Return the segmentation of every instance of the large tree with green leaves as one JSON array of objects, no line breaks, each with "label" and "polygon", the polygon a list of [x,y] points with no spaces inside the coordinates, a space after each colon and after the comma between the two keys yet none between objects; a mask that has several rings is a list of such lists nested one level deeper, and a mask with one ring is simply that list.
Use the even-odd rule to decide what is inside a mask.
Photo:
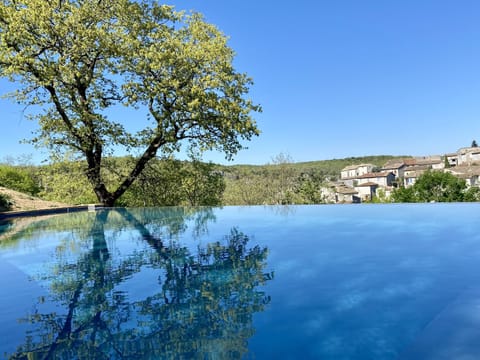
[{"label": "large tree with green leaves", "polygon": [[395,202],[451,202],[474,201],[477,192],[474,190],[466,191],[467,187],[465,180],[459,178],[448,172],[444,172],[431,170],[421,174],[413,186],[406,188],[399,188],[394,191],[392,195]]},{"label": "large tree with green leaves", "polygon": [[[241,142],[259,134],[251,113],[261,109],[247,98],[251,79],[235,70],[232,64],[234,53],[227,43],[227,38],[214,26],[205,22],[199,14],[188,15],[152,1],[114,0],[1,0],[0,5],[0,75],[20,84],[19,90],[13,96],[18,102],[42,109],[31,113],[39,125],[39,130],[32,142],[49,147],[53,152],[72,151],[87,161],[85,172],[99,201],[110,206],[129,188],[151,159],[159,153],[168,153],[178,150],[182,144],[198,150],[220,149],[229,158],[242,148]],[[104,157],[120,147],[139,150],[139,156],[127,175],[113,188],[106,188],[102,169]],[[115,117],[120,105],[147,110],[144,118],[138,113],[128,126],[141,129],[137,132],[128,131],[124,123]]]}]

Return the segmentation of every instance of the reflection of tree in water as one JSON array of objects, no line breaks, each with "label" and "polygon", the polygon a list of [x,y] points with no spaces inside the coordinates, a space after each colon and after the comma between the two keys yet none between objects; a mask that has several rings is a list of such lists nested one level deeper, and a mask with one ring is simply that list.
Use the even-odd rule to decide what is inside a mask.
[{"label": "reflection of tree in water", "polygon": [[[198,249],[198,254],[193,254],[190,250],[175,243],[165,244],[148,229],[151,224],[137,219],[132,212],[121,209],[120,214],[136,229],[150,246],[119,260],[108,251],[104,228],[109,212],[97,212],[90,234],[94,245],[76,261],[66,261],[69,255],[64,255],[64,261],[60,261],[57,270],[41,276],[50,284],[52,301],[63,304],[65,309],[63,314],[37,312],[25,320],[35,325],[37,331],[28,336],[25,341],[10,358],[60,359],[91,358],[101,359],[122,358],[162,359],[179,358],[241,358],[247,351],[247,341],[254,331],[252,320],[253,313],[261,311],[271,299],[257,287],[273,276],[263,273],[267,256],[267,249],[256,246],[248,249],[248,237],[236,229],[232,229],[222,242],[212,243]],[[149,295],[140,296],[141,300],[129,300],[128,294],[118,290],[120,285],[146,268],[158,275],[157,288],[150,291]]]}]

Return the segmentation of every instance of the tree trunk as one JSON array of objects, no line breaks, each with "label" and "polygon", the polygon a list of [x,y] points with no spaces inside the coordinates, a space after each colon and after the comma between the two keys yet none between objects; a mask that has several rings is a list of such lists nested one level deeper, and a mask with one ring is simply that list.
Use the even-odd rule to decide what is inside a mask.
[{"label": "tree trunk", "polygon": [[129,175],[125,178],[114,192],[109,192],[105,185],[100,172],[102,159],[102,145],[95,143],[95,151],[88,151],[85,153],[88,165],[87,176],[94,189],[94,191],[100,203],[107,207],[113,207],[117,199],[121,197],[125,192],[134,182],[144,169],[146,165],[151,159],[155,157],[159,148],[167,142],[159,135],[154,138],[141,157],[136,162],[134,168],[130,171]]}]

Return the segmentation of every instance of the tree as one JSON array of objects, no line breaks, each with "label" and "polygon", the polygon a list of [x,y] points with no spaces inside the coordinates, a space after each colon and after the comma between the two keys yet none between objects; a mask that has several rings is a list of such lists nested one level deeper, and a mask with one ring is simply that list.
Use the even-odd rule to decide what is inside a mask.
[{"label": "tree", "polygon": [[36,195],[40,190],[31,173],[26,169],[21,167],[6,165],[0,165],[0,186],[2,186],[14,190],[30,194],[31,195]]},{"label": "tree", "polygon": [[404,187],[402,186],[395,189],[394,190],[391,196],[392,196],[392,201],[395,202],[405,202],[410,203],[417,202],[415,195],[414,187],[412,186],[408,187]]},{"label": "tree", "polygon": [[467,189],[464,194],[464,201],[467,202],[476,202],[480,201],[480,188],[478,187],[474,187],[472,186]]},{"label": "tree", "polygon": [[436,171],[427,171],[418,178],[414,185],[416,196],[419,202],[426,202],[430,201],[443,202],[448,202],[463,201],[463,193],[466,188],[466,184],[464,180],[456,177],[451,173]]},{"label": "tree", "polygon": [[[237,72],[232,65],[234,53],[228,46],[226,37],[214,26],[205,22],[199,14],[186,15],[167,6],[148,1],[118,0],[71,0],[59,1],[29,0],[3,0],[0,4],[0,75],[18,83],[20,87],[12,96],[20,103],[41,107],[40,112],[31,114],[39,123],[39,130],[32,142],[38,145],[45,145],[54,152],[73,151],[87,162],[85,173],[99,201],[110,207],[129,188],[151,159],[159,153],[167,154],[180,149],[183,144],[199,150],[220,149],[229,159],[242,148],[241,141],[250,139],[259,133],[251,113],[262,109],[246,98],[252,80],[244,74]],[[104,157],[120,147],[139,150],[140,154],[126,176],[113,187],[107,188],[103,173]],[[132,133],[115,118],[112,109],[122,105],[146,110],[146,125],[138,133]]]},{"label": "tree", "polygon": [[95,202],[95,195],[87,179],[83,176],[84,162],[70,161],[66,160],[56,162],[39,168],[38,172],[42,188],[42,191],[38,194],[44,199],[54,201],[60,201],[69,204],[87,204]]},{"label": "tree", "polygon": [[[432,201],[439,202],[460,202],[465,200],[465,196],[466,184],[464,180],[456,177],[452,174],[447,172],[433,171],[425,171],[417,180],[413,186],[406,188],[397,188],[392,195],[395,202],[428,202]],[[474,191],[469,195],[469,199],[475,196]]]},{"label": "tree", "polygon": [[295,203],[304,204],[318,204],[326,202],[322,193],[322,187],[324,184],[324,177],[317,172],[311,171],[310,172],[304,173],[300,175],[297,181],[298,183],[295,193],[296,199]]},{"label": "tree", "polygon": [[273,204],[292,204],[295,181],[295,171],[292,166],[293,160],[289,154],[280,153],[272,158],[272,168],[274,177],[274,181],[269,186],[272,192]]},{"label": "tree", "polygon": [[478,147],[478,145],[476,141],[477,140],[473,140],[471,144],[471,147]]},{"label": "tree", "polygon": [[221,205],[223,193],[225,189],[225,182],[222,173],[217,170],[215,165],[211,163],[204,163],[194,158],[189,161],[181,161],[173,159],[168,159],[156,160],[150,162],[144,171],[130,188],[118,202],[126,206],[166,206],[179,205],[202,206],[212,206]]},{"label": "tree", "polygon": [[214,169],[214,164],[201,162],[200,160],[192,157],[191,161],[185,164],[181,184],[189,206],[214,206],[221,205],[222,201],[222,196],[225,189],[225,182],[222,173]]}]

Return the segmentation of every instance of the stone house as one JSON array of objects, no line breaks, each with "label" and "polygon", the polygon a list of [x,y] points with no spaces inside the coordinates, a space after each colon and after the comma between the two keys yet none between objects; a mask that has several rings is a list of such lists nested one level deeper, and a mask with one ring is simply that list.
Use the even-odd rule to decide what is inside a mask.
[{"label": "stone house", "polygon": [[436,155],[431,156],[419,157],[418,157],[414,159],[415,163],[413,164],[414,166],[423,167],[427,167],[431,169],[438,170],[443,169],[445,166],[445,162],[442,156]]},{"label": "stone house", "polygon": [[478,164],[473,166],[458,166],[444,170],[447,172],[450,172],[455,176],[465,180],[467,187],[476,186],[480,186],[480,167]]},{"label": "stone house", "polygon": [[458,164],[458,154],[456,153],[450,153],[445,155],[446,161],[449,165],[451,167],[457,166]]},{"label": "stone house", "polygon": [[457,166],[463,166],[480,165],[480,147],[470,147],[468,148],[462,148],[457,151]]},{"label": "stone house", "polygon": [[351,179],[372,172],[372,171],[375,166],[372,164],[362,164],[358,165],[354,165],[348,166],[341,170],[341,179]]},{"label": "stone house", "polygon": [[428,166],[416,166],[414,167],[410,167],[405,170],[404,177],[404,186],[407,187],[414,185],[418,177],[422,175],[425,171],[429,170],[431,168]]},{"label": "stone house", "polygon": [[445,167],[445,163],[441,156],[429,156],[427,157],[421,157],[412,159],[408,162],[408,166],[404,169],[403,184],[406,188],[415,184],[417,178],[422,175],[425,171],[432,170],[441,170]]},{"label": "stone house", "polygon": [[358,191],[349,187],[345,187],[341,186],[336,189],[335,198],[335,202],[338,203],[360,203],[361,201],[359,197],[358,196]]},{"label": "stone house", "polygon": [[356,182],[353,186],[358,186],[367,183],[371,182],[383,187],[388,187],[392,186],[393,182],[394,182],[396,177],[394,173],[392,172],[385,171],[383,172],[375,173],[371,173],[365,174],[356,178]]},{"label": "stone house", "polygon": [[404,172],[407,165],[404,160],[393,159],[388,161],[387,162],[381,169],[383,173],[384,172],[393,173],[396,178],[401,178],[404,176]]},{"label": "stone house", "polygon": [[362,201],[369,201],[373,199],[376,195],[377,190],[379,186],[377,183],[371,182],[366,182],[356,186],[355,187],[354,189],[358,192],[358,196],[360,197]]}]

